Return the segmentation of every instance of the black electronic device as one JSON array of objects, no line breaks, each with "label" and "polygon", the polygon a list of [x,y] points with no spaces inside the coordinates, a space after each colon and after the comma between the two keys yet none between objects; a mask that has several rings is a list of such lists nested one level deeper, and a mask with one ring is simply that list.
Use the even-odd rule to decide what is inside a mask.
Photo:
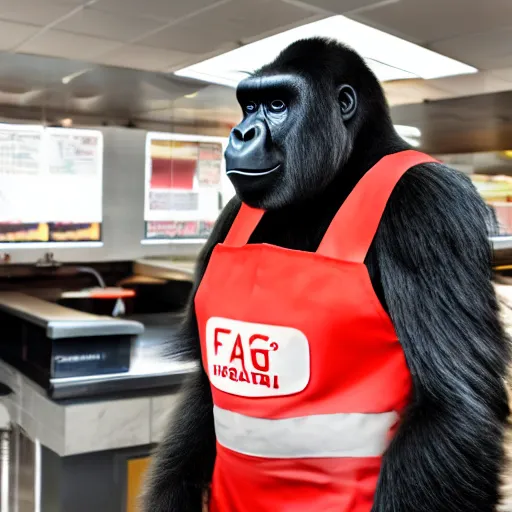
[{"label": "black electronic device", "polygon": [[46,390],[49,397],[55,400],[73,400],[108,395],[123,396],[151,392],[166,391],[181,384],[186,377],[198,369],[198,361],[184,360],[178,353],[173,354],[168,342],[173,336],[181,320],[181,313],[138,315],[127,320],[90,314],[17,292],[0,292],[0,357]]},{"label": "black electronic device", "polygon": [[0,297],[0,356],[45,388],[52,379],[70,378],[96,375],[117,374],[129,371],[132,339],[144,331],[144,326],[139,322],[89,314],[68,308],[18,292],[1,292]]}]

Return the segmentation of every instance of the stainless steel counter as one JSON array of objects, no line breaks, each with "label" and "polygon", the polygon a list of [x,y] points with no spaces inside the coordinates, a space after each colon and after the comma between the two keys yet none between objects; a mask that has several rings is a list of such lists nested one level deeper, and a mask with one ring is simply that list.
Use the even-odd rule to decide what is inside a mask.
[{"label": "stainless steel counter", "polygon": [[[156,392],[160,389],[167,389],[171,386],[181,384],[187,375],[197,370],[199,364],[194,361],[183,361],[179,359],[179,354],[172,354],[172,346],[165,343],[171,339],[180,320],[180,315],[174,314],[153,314],[132,316],[128,319],[144,325],[144,332],[135,339],[132,346],[131,362],[129,372],[94,376],[51,379],[51,388],[48,395],[57,400],[84,397],[100,394],[125,394],[147,392]],[[167,355],[164,350],[168,351]]]},{"label": "stainless steel counter", "polygon": [[29,438],[42,444],[61,456],[65,456],[151,444],[159,441],[169,417],[173,412],[182,393],[179,389],[169,390],[165,393],[140,397],[97,400],[92,402],[78,402],[60,404],[51,400],[44,390],[7,363],[0,361],[0,381],[8,385],[14,392],[10,395],[0,397],[0,405],[5,406],[13,423],[19,425],[27,434]]}]

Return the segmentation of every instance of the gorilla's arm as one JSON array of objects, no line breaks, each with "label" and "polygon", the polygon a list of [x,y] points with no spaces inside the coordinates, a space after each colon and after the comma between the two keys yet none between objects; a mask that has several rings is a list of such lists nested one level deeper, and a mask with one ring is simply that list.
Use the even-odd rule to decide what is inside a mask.
[{"label": "gorilla's arm", "polygon": [[402,344],[413,379],[414,393],[412,404],[385,456],[372,512],[493,512],[498,501],[499,473],[503,455],[502,444],[508,409],[504,380],[509,357],[507,339],[499,322],[497,302],[491,282],[491,252],[487,237],[488,211],[467,178],[439,165],[424,165],[409,171],[395,189],[384,216],[371,253],[376,254],[385,301]]},{"label": "gorilla's arm", "polygon": [[[211,479],[215,457],[215,439],[213,419],[213,408],[209,382],[202,367],[187,385],[180,405],[175,413],[166,433],[156,452],[148,475],[147,486],[142,500],[144,512],[201,512],[204,493],[207,489]],[[224,240],[240,206],[239,200],[233,199],[224,209],[208,241],[201,252],[198,261],[195,281],[185,318],[177,336],[172,342],[174,351],[179,350],[185,357],[200,360],[200,348],[198,330],[193,302],[195,294],[215,245]]]},{"label": "gorilla's arm", "polygon": [[203,370],[200,370],[188,384],[180,405],[175,414],[175,420],[171,422],[163,440],[156,452],[148,475],[147,486],[143,498],[143,512],[201,512],[204,496],[211,478],[215,457],[215,437],[213,423],[213,409],[208,380]]}]

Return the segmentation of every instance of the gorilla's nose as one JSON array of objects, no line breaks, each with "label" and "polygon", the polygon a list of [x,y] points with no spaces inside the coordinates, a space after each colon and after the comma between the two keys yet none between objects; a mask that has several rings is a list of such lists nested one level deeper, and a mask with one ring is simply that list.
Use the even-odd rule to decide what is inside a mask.
[{"label": "gorilla's nose", "polygon": [[236,140],[242,142],[246,142],[250,141],[259,135],[257,133],[262,131],[256,126],[250,126],[248,127],[242,128],[237,127],[233,129],[233,135]]},{"label": "gorilla's nose", "polygon": [[275,166],[275,158],[271,151],[268,150],[267,138],[271,137],[264,122],[259,121],[245,120],[232,130],[228,146],[225,153],[227,171],[235,170],[249,170],[253,171],[262,170]]},{"label": "gorilla's nose", "polygon": [[264,148],[268,130],[267,129],[266,124],[258,120],[245,120],[232,130],[229,144],[232,148],[234,150],[242,152],[258,148],[260,145]]}]

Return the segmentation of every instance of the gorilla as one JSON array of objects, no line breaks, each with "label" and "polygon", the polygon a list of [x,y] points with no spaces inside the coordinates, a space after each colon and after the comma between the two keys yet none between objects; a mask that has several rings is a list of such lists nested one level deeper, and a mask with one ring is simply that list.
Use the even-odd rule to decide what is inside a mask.
[{"label": "gorilla", "polygon": [[[207,502],[210,511],[231,512],[265,511],[422,512],[494,512],[500,500],[500,470],[504,462],[503,444],[509,412],[505,380],[509,359],[508,341],[501,323],[492,280],[488,209],[467,177],[432,159],[415,162],[390,190],[362,263],[375,298],[359,297],[354,273],[340,271],[327,256],[314,257],[335,218],[379,162],[412,150],[394,129],[381,86],[358,53],[336,42],[316,37],[293,43],[274,60],[240,83],[236,93],[244,115],[240,124],[232,130],[225,156],[227,172],[237,193],[223,210],[198,260],[195,284],[179,333],[170,343],[187,357],[204,362],[185,389],[182,402],[153,458],[143,498],[145,512],[200,512]],[[220,366],[208,366],[209,352],[227,344],[229,331],[215,326],[214,345],[205,347],[200,339],[210,327],[204,312],[229,301],[235,321],[240,310],[249,318],[279,318],[282,309],[291,311],[287,318],[299,323],[306,315],[320,334],[310,344],[311,374],[301,383],[310,352],[301,350],[302,336],[281,331],[291,355],[279,382],[260,380],[241,371],[239,381]],[[379,375],[367,392],[359,392],[358,383],[366,379],[375,354],[389,353],[394,343],[375,341],[388,319],[394,328],[410,381],[407,399],[392,427],[385,447],[372,452],[365,422],[369,418],[391,421],[391,416],[364,414],[349,428],[346,414],[330,414],[326,423],[315,411],[381,413],[377,406],[405,382],[399,356],[375,370]],[[342,250],[379,207],[373,196],[361,194],[350,206],[355,229],[339,224],[341,235],[335,240]],[[197,297],[215,259],[223,256],[231,228],[241,214],[251,222],[237,225],[239,247],[224,255],[226,264],[209,280],[208,293]],[[254,307],[264,269],[271,273],[267,281],[288,284],[294,300],[269,295]],[[343,382],[343,392],[328,399],[308,392],[323,374],[329,374],[331,388]],[[315,358],[323,338],[333,338],[326,356],[318,366]],[[329,326],[348,314],[357,317],[357,329],[346,323],[338,330]],[[244,360],[239,336],[227,364]],[[377,326],[361,311],[376,307],[383,322]],[[266,366],[262,349],[253,359],[254,367]],[[365,330],[364,353],[358,347],[358,330]],[[244,323],[231,321],[231,328],[246,332]],[[267,388],[241,392],[253,384],[265,384]],[[236,290],[238,286],[247,292],[248,304]],[[323,287],[330,289],[329,301],[325,300]],[[238,414],[224,410],[232,403]],[[301,259],[304,273],[294,264]],[[266,266],[267,256],[276,266]]]}]

